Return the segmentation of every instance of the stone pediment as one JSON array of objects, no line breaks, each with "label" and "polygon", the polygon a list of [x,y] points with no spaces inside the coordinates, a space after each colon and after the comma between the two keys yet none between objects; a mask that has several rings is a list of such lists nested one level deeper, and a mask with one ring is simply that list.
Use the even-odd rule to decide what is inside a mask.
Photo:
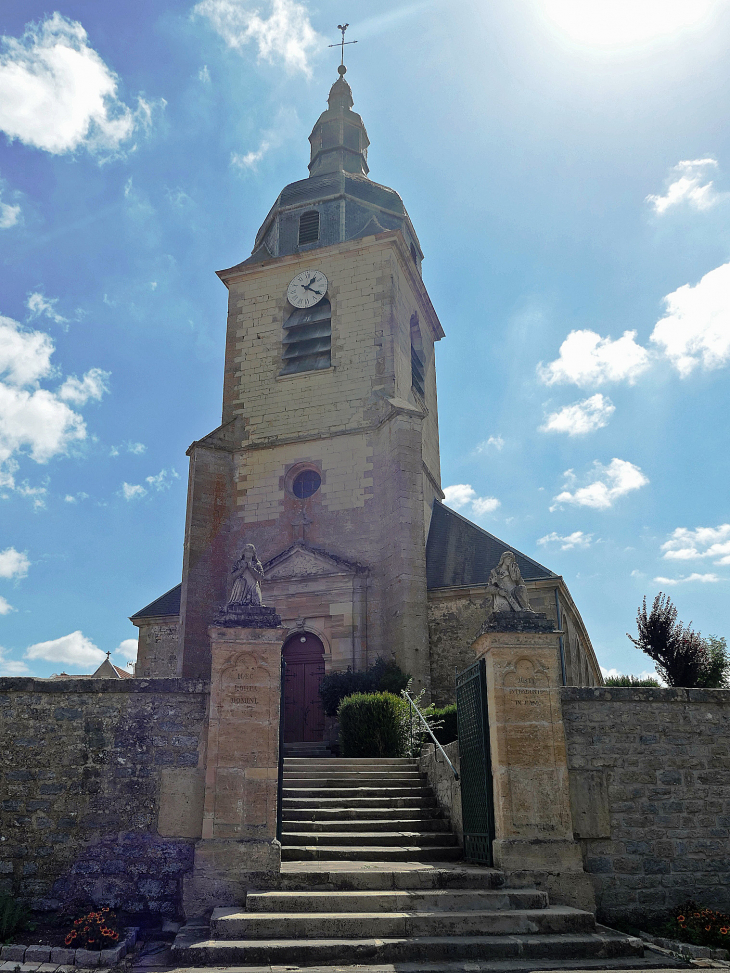
[{"label": "stone pediment", "polygon": [[337,575],[352,575],[362,573],[368,569],[357,563],[349,561],[320,549],[311,548],[301,544],[297,544],[268,561],[264,566],[266,582],[284,579],[323,577]]}]

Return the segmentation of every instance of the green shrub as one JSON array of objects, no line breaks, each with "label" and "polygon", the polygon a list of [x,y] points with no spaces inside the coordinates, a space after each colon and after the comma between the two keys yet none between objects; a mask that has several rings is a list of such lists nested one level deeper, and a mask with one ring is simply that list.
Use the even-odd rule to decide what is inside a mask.
[{"label": "green shrub", "polygon": [[12,895],[2,893],[0,897],[0,943],[11,941],[15,934],[26,928],[29,924],[30,912],[27,906],[17,900]]},{"label": "green shrub", "polygon": [[342,700],[337,711],[340,727],[340,742],[341,756],[350,758],[369,757],[400,757],[406,755],[408,746],[408,703],[391,693],[379,692],[375,693],[355,693]]},{"label": "green shrub", "polygon": [[341,700],[355,693],[369,693],[388,692],[397,695],[407,686],[410,676],[404,673],[394,660],[379,657],[373,665],[364,671],[354,672],[350,667],[344,672],[330,672],[323,677],[319,690],[325,714],[331,717],[336,717]]},{"label": "green shrub", "polygon": [[604,681],[606,686],[621,687],[632,687],[636,688],[643,687],[662,688],[658,680],[652,677],[640,678],[633,675],[619,675],[615,676],[606,677]]},{"label": "green shrub", "polygon": [[[444,746],[458,739],[457,716],[457,709],[456,704],[450,704],[442,708],[433,710],[433,720],[442,725],[434,727],[433,732],[437,740]],[[430,738],[425,738],[425,742],[430,742]]]}]

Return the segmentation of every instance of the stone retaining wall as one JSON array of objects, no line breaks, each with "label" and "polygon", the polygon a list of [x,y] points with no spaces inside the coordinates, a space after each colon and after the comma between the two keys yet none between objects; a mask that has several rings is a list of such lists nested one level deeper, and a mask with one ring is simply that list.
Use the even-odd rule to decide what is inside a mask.
[{"label": "stone retaining wall", "polygon": [[718,690],[602,688],[563,688],[562,698],[570,777],[573,827],[582,844],[585,866],[594,884],[599,915],[605,920],[627,919],[637,923],[643,916],[654,915],[691,897],[703,905],[730,912],[730,691]]},{"label": "stone retaining wall", "polygon": [[27,678],[1,678],[0,683],[0,891],[20,896],[38,909],[55,909],[70,903],[106,904],[131,912],[155,912],[171,918],[181,916],[182,878],[192,867],[194,839],[199,836],[199,819],[202,815],[202,753],[208,702],[208,683],[179,679],[134,680],[74,679],[51,681]]},{"label": "stone retaining wall", "polygon": [[[458,839],[459,844],[463,847],[463,830],[460,782],[455,779],[452,771],[433,743],[424,744],[419,761],[419,772],[427,775],[439,805],[449,816],[452,828]],[[444,750],[458,773],[460,769],[458,740],[444,746]]]}]

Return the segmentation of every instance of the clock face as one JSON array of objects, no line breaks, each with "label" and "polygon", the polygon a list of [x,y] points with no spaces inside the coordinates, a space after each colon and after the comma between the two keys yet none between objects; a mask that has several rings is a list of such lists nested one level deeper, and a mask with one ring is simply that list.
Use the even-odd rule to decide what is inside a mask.
[{"label": "clock face", "polygon": [[305,270],[292,279],[287,289],[287,298],[292,305],[297,308],[308,308],[316,304],[325,296],[328,285],[327,279],[323,273],[317,270]]}]

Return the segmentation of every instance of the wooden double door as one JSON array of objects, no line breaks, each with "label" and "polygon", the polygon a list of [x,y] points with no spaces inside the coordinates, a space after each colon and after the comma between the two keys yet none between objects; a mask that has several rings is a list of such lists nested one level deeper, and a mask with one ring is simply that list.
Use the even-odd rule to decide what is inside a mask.
[{"label": "wooden double door", "polygon": [[322,742],[324,733],[325,719],[318,687],[324,675],[324,645],[318,637],[310,633],[298,633],[289,637],[281,650],[285,662],[284,697],[284,743]]}]

